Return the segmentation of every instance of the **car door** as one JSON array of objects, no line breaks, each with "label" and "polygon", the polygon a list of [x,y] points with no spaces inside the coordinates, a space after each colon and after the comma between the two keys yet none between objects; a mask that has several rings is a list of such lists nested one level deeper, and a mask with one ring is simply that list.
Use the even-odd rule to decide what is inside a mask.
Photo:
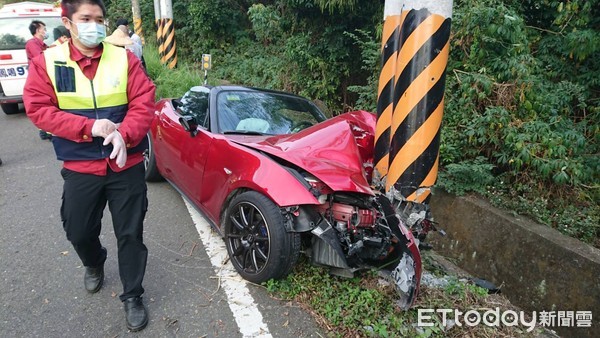
[{"label": "car door", "polygon": [[[163,131],[163,136],[166,149],[164,158],[168,179],[193,202],[198,205],[200,200],[200,192],[206,159],[213,137],[209,130],[208,105],[208,90],[203,87],[194,87],[183,96],[170,116],[164,116],[164,128],[169,128],[169,132]],[[193,118],[191,125],[196,127],[192,132],[185,130],[179,119],[186,118]]]},{"label": "car door", "polygon": [[179,145],[186,139],[189,134],[183,128],[179,122],[179,117],[172,105],[168,103],[162,108],[157,120],[157,129],[156,127],[157,139],[154,148],[161,165],[164,169],[162,171],[162,175],[171,182],[175,181],[173,175],[176,170],[175,169],[179,164],[173,160],[180,157],[180,149]]}]

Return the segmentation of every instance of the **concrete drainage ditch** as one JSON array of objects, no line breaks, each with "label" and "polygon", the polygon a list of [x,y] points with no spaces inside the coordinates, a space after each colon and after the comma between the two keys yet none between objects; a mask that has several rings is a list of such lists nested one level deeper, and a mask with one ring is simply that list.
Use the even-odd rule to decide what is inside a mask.
[{"label": "concrete drainage ditch", "polygon": [[[536,311],[539,317],[541,311],[546,311],[545,318],[554,320],[557,326],[549,327],[563,337],[599,337],[598,326],[600,315],[600,250],[572,238],[563,235],[551,228],[537,224],[529,220],[512,216],[475,197],[458,197],[436,190],[430,203],[432,212],[441,229],[445,230],[447,235],[443,237],[435,233],[428,235],[428,241],[433,244],[436,252],[454,261],[458,266],[474,276],[490,281],[501,288],[501,292],[515,305],[526,311]],[[590,327],[582,327],[588,323],[592,323]]]}]

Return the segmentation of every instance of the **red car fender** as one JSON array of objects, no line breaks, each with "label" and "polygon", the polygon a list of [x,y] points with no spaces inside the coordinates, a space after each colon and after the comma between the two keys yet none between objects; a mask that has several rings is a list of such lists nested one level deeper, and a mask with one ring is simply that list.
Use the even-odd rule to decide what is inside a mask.
[{"label": "red car fender", "polygon": [[225,205],[223,205],[234,191],[241,189],[256,191],[268,197],[277,205],[282,207],[303,204],[320,204],[314,195],[295,177],[278,163],[254,150],[231,142],[224,137],[215,139],[211,147],[204,173],[201,202],[209,216],[216,224],[220,224],[219,216]]},{"label": "red car fender", "polygon": [[[401,298],[398,304],[399,304],[402,309],[407,310],[415,304],[418,294],[419,294],[420,284],[422,273],[422,260],[416,239],[410,230],[401,222],[398,225],[402,234],[402,238],[399,238],[401,242],[401,250],[410,256],[413,262],[414,274],[415,272],[414,279],[412,282],[415,287],[413,291],[407,294],[400,292]],[[395,276],[399,277],[400,275]]]},{"label": "red car fender", "polygon": [[422,261],[419,248],[417,242],[412,233],[404,224],[400,224],[401,230],[405,236],[407,241],[406,245],[408,250],[409,250],[415,263],[415,271],[416,287],[417,285],[416,291],[410,304],[410,306],[414,305],[415,300],[416,301],[419,291],[420,282],[422,274]]}]

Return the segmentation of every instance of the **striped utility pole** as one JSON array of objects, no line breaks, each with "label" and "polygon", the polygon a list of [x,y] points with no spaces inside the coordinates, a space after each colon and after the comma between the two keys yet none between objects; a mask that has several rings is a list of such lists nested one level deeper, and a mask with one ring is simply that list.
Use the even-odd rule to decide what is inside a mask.
[{"label": "striped utility pole", "polygon": [[[449,51],[449,41],[452,10],[452,0],[402,0],[393,3],[402,3],[398,39],[399,48],[395,64],[393,102],[393,110],[390,129],[389,164],[386,180],[386,191],[395,196],[400,195],[407,201],[423,203],[428,201],[431,193],[430,189],[436,181],[439,161],[439,151],[440,131],[443,112],[445,81],[445,73]],[[389,13],[396,16],[399,13]]]},{"label": "striped utility pole", "polygon": [[[171,0],[160,0],[161,10],[161,36],[162,56],[161,60],[163,64],[165,64],[172,69],[176,67],[177,61],[175,37],[175,33]],[[159,46],[159,52],[161,52],[161,48]]]},{"label": "striped utility pole", "polygon": [[133,17],[134,31],[141,39],[143,45],[145,45],[145,40],[143,34],[142,26],[141,13],[139,4],[139,0],[132,0],[132,11]]},{"label": "striped utility pole", "polygon": [[160,0],[154,0],[155,25],[156,29],[156,36],[159,55],[162,61],[163,55],[162,32],[162,28],[161,9]]},{"label": "striped utility pole", "polygon": [[384,9],[384,22],[381,51],[382,57],[382,68],[379,79],[377,107],[377,120],[376,124],[374,154],[375,173],[378,180],[383,178],[387,175],[389,164],[390,131],[391,125],[394,99],[393,98],[394,90],[396,62],[399,45],[399,36],[401,5],[401,1],[386,1]]}]

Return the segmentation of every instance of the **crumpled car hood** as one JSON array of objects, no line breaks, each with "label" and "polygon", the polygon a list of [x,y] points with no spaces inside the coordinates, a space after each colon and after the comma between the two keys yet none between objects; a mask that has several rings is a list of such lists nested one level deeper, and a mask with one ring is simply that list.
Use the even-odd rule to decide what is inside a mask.
[{"label": "crumpled car hood", "polygon": [[359,125],[365,126],[364,116],[361,114],[372,114],[365,112],[356,112],[341,115],[291,135],[282,135],[266,137],[260,136],[227,135],[232,141],[285,160],[307,171],[322,181],[334,191],[344,191],[359,192],[374,195],[365,177],[363,163],[352,130]]}]

